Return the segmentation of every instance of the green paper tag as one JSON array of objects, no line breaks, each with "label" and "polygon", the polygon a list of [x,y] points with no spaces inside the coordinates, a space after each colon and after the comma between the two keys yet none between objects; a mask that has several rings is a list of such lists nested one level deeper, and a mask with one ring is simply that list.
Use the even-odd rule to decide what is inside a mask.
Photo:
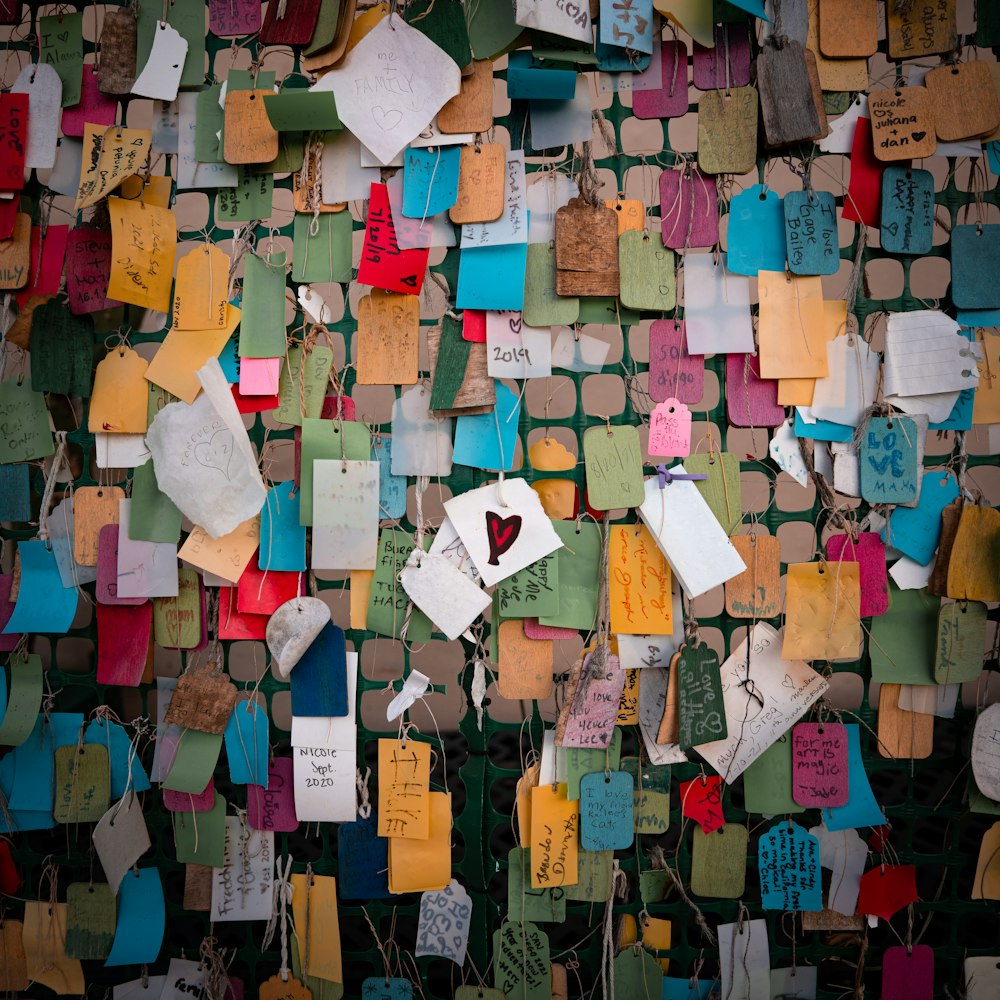
[{"label": "green paper tag", "polygon": [[747,812],[772,816],[804,812],[804,807],[797,805],[792,797],[792,747],[790,735],[785,733],[744,770],[744,804]]},{"label": "green paper tag", "polygon": [[216,220],[220,222],[242,222],[269,218],[273,211],[273,173],[254,173],[249,166],[240,165],[237,169],[238,177],[237,186],[232,188],[220,188],[217,193],[216,210]]},{"label": "green paper tag", "polygon": [[148,460],[133,470],[131,494],[132,500],[129,521],[129,539],[139,541],[177,543],[180,537],[182,514],[169,498],[159,489],[152,460]]},{"label": "green paper tag", "polygon": [[601,532],[597,525],[589,521],[574,521],[552,520],[552,525],[564,546],[556,551],[557,572],[559,585],[559,606],[557,614],[539,616],[539,624],[544,625],[589,630],[596,626],[598,591],[598,581],[601,547]]},{"label": "green paper tag", "polygon": [[308,57],[321,51],[333,43],[340,14],[341,0],[322,0],[312,38],[304,48],[302,54]]},{"label": "green paper tag", "polygon": [[316,91],[287,89],[277,94],[264,96],[265,109],[272,127],[279,132],[299,132],[322,131],[343,128],[337,112],[334,94],[330,91]]},{"label": "green paper tag", "polygon": [[657,961],[639,945],[631,945],[622,950],[614,959],[613,970],[615,996],[654,1000],[662,995],[663,972]]},{"label": "green paper tag", "polygon": [[49,422],[49,415],[43,394],[33,391],[28,382],[15,378],[0,383],[0,423],[4,430],[4,439],[0,462],[7,464],[48,457],[55,449]]},{"label": "green paper tag", "polygon": [[201,579],[197,571],[181,565],[178,570],[178,596],[153,598],[153,615],[154,637],[156,644],[165,649],[194,649],[202,643],[202,604]]},{"label": "green paper tag", "polygon": [[344,459],[351,461],[370,461],[370,436],[369,426],[360,422],[307,418],[301,424],[300,495],[300,525],[307,526],[313,523],[313,462],[317,460]]},{"label": "green paper tag", "polygon": [[690,890],[701,897],[736,899],[741,898],[745,893],[748,832],[746,827],[738,824],[728,824],[706,835],[699,826],[695,826],[693,835]]},{"label": "green paper tag", "polygon": [[0,747],[16,747],[22,745],[28,738],[33,730],[40,709],[43,686],[43,672],[41,658],[34,653],[24,658],[11,659],[9,669],[9,694],[5,713],[0,724]]},{"label": "green paper tag", "polygon": [[[399,581],[399,575],[415,545],[406,533],[399,529],[386,529],[381,532],[376,569],[373,576],[367,617],[367,629],[379,634],[399,638],[409,600]],[[407,635],[408,642],[421,643],[429,641],[432,630],[431,621],[414,606],[411,615]],[[430,539],[426,538],[424,547],[429,547]]]},{"label": "green paper tag", "polygon": [[176,857],[178,863],[193,863],[221,869],[225,864],[225,841],[227,801],[216,791],[213,807],[206,812],[180,811],[172,812]]},{"label": "green paper tag", "polygon": [[496,590],[500,616],[504,618],[519,618],[558,614],[560,602],[557,555],[553,553],[533,563],[499,583]]},{"label": "green paper tag", "polygon": [[679,744],[682,749],[725,738],[728,730],[723,704],[720,664],[718,656],[712,648],[704,643],[686,645],[677,663],[679,710]]},{"label": "green paper tag", "polygon": [[621,307],[619,299],[611,297],[584,297],[580,301],[578,322],[582,325],[589,324],[630,326],[640,323],[640,316],[637,311]]},{"label": "green paper tag", "polygon": [[110,773],[109,756],[107,748],[98,744],[59,746],[54,752],[54,787],[53,816],[57,823],[63,824],[97,822],[108,809],[110,798]]},{"label": "green paper tag", "polygon": [[[187,41],[188,47],[180,82],[181,89],[197,88],[203,85],[205,80],[205,55],[206,13],[204,0],[171,0],[168,15],[168,24]],[[157,25],[163,16],[163,0],[138,0],[137,45],[137,71],[141,73],[149,58]],[[229,75],[231,81],[232,70]]]},{"label": "green paper tag", "polygon": [[495,59],[516,46],[517,41],[524,31],[522,27],[516,24],[514,5],[506,3],[491,3],[465,4],[465,13],[471,50],[476,59]]},{"label": "green paper tag", "polygon": [[94,358],[94,333],[90,318],[73,316],[63,302],[53,299],[34,310],[32,317],[31,360],[31,386],[37,391],[89,398],[91,393]]},{"label": "green paper tag", "polygon": [[465,340],[462,334],[462,321],[447,315],[442,317],[438,357],[434,371],[429,406],[429,410],[451,409],[463,383],[468,365],[472,345],[470,341]]},{"label": "green paper tag", "polygon": [[[350,282],[352,275],[352,219],[349,211],[321,213],[317,216],[303,213],[295,213],[293,233],[293,260],[292,279],[297,282]],[[316,234],[311,236],[311,229],[315,221],[317,228]]]},{"label": "green paper tag", "polygon": [[935,681],[939,684],[961,683],[977,680],[982,672],[983,667],[987,620],[987,608],[985,604],[973,601],[942,604],[938,613],[936,655],[934,670]]},{"label": "green paper tag", "polygon": [[608,427],[602,425],[588,429],[583,439],[588,501],[591,508],[602,511],[641,506],[645,498],[642,461],[638,430],[635,426],[623,425]]},{"label": "green paper tag", "polygon": [[493,933],[494,981],[496,986],[508,1000],[552,1000],[550,955],[547,935],[531,922],[522,923],[509,920]]},{"label": "green paper tag", "polygon": [[162,787],[172,791],[185,792],[194,795],[201,795],[212,778],[219,756],[223,741],[223,733],[211,734],[189,729],[183,729],[167,776],[162,783]]},{"label": "green paper tag", "polygon": [[80,103],[82,86],[83,54],[82,13],[68,13],[39,18],[41,60],[55,69],[62,83],[62,108],[72,107]]},{"label": "green paper tag", "polygon": [[244,255],[243,296],[239,343],[239,357],[262,358],[284,357],[285,348],[285,300],[286,280],[284,251],[272,252],[270,262],[256,254]]},{"label": "green paper tag", "polygon": [[583,901],[603,903],[609,899],[611,892],[613,851],[591,851],[580,849],[578,853],[578,884],[565,887],[567,901]]},{"label": "green paper tag", "polygon": [[451,57],[458,67],[462,68],[469,64],[472,59],[469,34],[465,18],[465,6],[462,0],[415,0],[405,8],[404,17],[407,22],[426,36]]},{"label": "green paper tag", "polygon": [[619,236],[620,299],[623,305],[632,309],[662,312],[673,309],[676,303],[676,278],[674,254],[672,250],[664,247],[660,234],[629,230]]},{"label": "green paper tag", "polygon": [[708,478],[694,483],[727,535],[731,535],[735,528],[742,523],[743,514],[739,458],[735,454],[725,452],[715,454],[693,454],[684,459],[684,469],[691,474],[705,474]]},{"label": "green paper tag", "polygon": [[110,953],[116,930],[116,899],[108,883],[73,883],[68,886],[66,892],[66,924],[65,953],[68,957],[81,960],[106,959]]},{"label": "green paper tag", "polygon": [[615,727],[609,746],[605,749],[565,748],[565,757],[567,800],[574,801],[580,798],[580,781],[585,774],[618,770],[621,751],[621,728]]},{"label": "green paper tag", "polygon": [[929,685],[934,683],[934,661],[937,645],[937,616],[940,600],[929,597],[926,590],[899,590],[889,581],[890,608],[884,615],[872,618],[870,648],[872,679],[881,683]]},{"label": "green paper tag", "polygon": [[221,134],[224,122],[224,108],[220,105],[221,84],[211,84],[197,94],[195,112],[195,157],[198,162],[207,163],[224,163],[222,155]]},{"label": "green paper tag", "polygon": [[639,758],[629,757],[621,761],[622,769],[632,776],[635,784],[634,799],[634,810],[635,832],[639,834],[661,834],[669,828],[670,818],[670,786],[671,770],[669,765],[653,765],[646,760],[641,768]]},{"label": "green paper tag", "polygon": [[660,868],[641,872],[639,879],[640,897],[645,904],[660,902],[664,900],[667,890],[673,884],[667,872]]},{"label": "green paper tag", "polygon": [[519,847],[513,847],[508,855],[507,890],[507,911],[510,917],[519,921],[532,921],[540,923],[563,923],[566,918],[566,901],[564,889],[560,887],[535,889],[530,887],[530,850]]},{"label": "green paper tag", "polygon": [[556,272],[554,247],[547,244],[529,244],[527,250],[523,312],[523,319],[526,324],[533,327],[572,325],[579,319],[581,304],[580,298],[557,296],[555,289]]},{"label": "green paper tag", "polygon": [[302,353],[302,348],[297,346],[288,349],[287,359],[282,367],[279,380],[279,393],[280,405],[274,412],[275,420],[300,427],[303,415],[308,418],[318,419],[321,413],[333,360],[333,352],[329,347],[314,346],[306,357],[304,384],[300,392],[299,377]]}]

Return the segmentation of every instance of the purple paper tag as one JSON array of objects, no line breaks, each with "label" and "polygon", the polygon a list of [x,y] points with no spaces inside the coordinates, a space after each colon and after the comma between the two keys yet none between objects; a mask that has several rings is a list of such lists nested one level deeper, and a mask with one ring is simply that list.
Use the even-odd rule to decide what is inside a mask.
[{"label": "purple paper tag", "polygon": [[279,757],[272,760],[268,768],[268,789],[252,784],[247,786],[247,814],[250,827],[255,830],[282,832],[293,832],[298,828],[298,822],[295,810],[293,768],[292,758]]},{"label": "purple paper tag", "polygon": [[137,606],[148,602],[148,597],[122,598],[117,597],[118,565],[119,524],[107,524],[102,527],[99,534],[96,591],[96,599],[99,604]]},{"label": "purple paper tag", "polygon": [[776,380],[761,378],[759,372],[759,357],[734,352],[726,356],[726,382],[725,393],[729,423],[737,427],[776,427],[783,423],[786,416],[785,409],[777,403],[778,384]]},{"label": "purple paper tag", "polygon": [[663,41],[661,45],[661,85],[658,89],[634,91],[632,96],[634,116],[640,119],[650,119],[680,117],[687,113],[689,103],[687,77],[687,50],[685,44],[679,41]]},{"label": "purple paper tag", "polygon": [[695,41],[693,53],[693,85],[700,90],[728,89],[747,86],[750,82],[750,44],[746,26],[735,24],[717,24],[714,29],[715,48],[706,48]]},{"label": "purple paper tag", "polygon": [[657,320],[650,326],[649,343],[649,394],[656,403],[674,398],[686,404],[695,404],[701,400],[704,392],[704,355],[689,355],[687,347],[684,321],[674,320]]},{"label": "purple paper tag", "polygon": [[673,249],[714,247],[719,241],[719,223],[716,181],[714,177],[706,177],[695,168],[676,170],[664,170],[661,174],[659,183],[661,219],[661,234],[664,245]]},{"label": "purple paper tag", "polygon": [[198,813],[211,811],[214,807],[215,797],[214,780],[210,780],[205,789],[199,795],[194,795],[184,792],[173,791],[167,788],[162,789],[163,795],[163,804],[166,809],[172,812],[193,812]]}]

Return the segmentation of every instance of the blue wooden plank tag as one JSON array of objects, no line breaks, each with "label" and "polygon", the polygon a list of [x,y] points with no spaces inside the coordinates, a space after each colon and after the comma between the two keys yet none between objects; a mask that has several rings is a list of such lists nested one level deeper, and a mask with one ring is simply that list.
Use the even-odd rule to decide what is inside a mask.
[{"label": "blue wooden plank tag", "polygon": [[299,492],[292,481],[286,481],[277,484],[270,490],[261,513],[259,566],[262,570],[303,572],[306,568],[306,527],[300,524],[300,509]]},{"label": "blue wooden plank tag", "polygon": [[626,849],[632,845],[634,837],[634,781],[632,775],[624,771],[588,773],[580,780],[580,836],[582,849],[593,851]]},{"label": "blue wooden plank tag", "polygon": [[789,270],[796,275],[831,275],[838,272],[840,261],[836,208],[834,196],[828,192],[793,191],[786,194],[783,200],[786,251]]},{"label": "blue wooden plank tag", "polygon": [[234,784],[252,784],[267,788],[268,782],[268,720],[266,708],[248,699],[236,703],[225,730],[224,738],[231,779]]},{"label": "blue wooden plank tag", "polygon": [[459,177],[460,146],[439,147],[433,148],[406,148],[404,160],[402,214],[407,218],[425,219],[451,208],[457,200]]},{"label": "blue wooden plank tag", "polygon": [[342,717],[348,714],[348,701],[346,667],[346,648],[343,630],[329,621],[297,663],[290,674],[292,715],[302,717]]},{"label": "blue wooden plank tag", "polygon": [[766,910],[795,911],[818,911],[822,909],[822,885],[818,839],[810,834],[802,827],[788,820],[778,824],[759,838],[758,859],[762,908]]},{"label": "blue wooden plank tag", "polygon": [[914,420],[897,415],[890,417],[875,417],[869,421],[860,449],[860,484],[862,497],[870,503],[889,504],[909,504],[917,501],[919,487],[917,445],[918,430]]},{"label": "blue wooden plank tag", "polygon": [[379,462],[380,485],[379,496],[380,511],[379,515],[380,519],[395,519],[402,518],[406,511],[407,480],[405,476],[394,476],[391,471],[392,457],[392,437],[378,437],[372,444],[372,460]]},{"label": "blue wooden plank tag", "polygon": [[953,227],[951,234],[951,261],[952,277],[951,292],[953,303],[959,309],[990,309],[1000,306],[1000,285],[996,280],[996,275],[1000,273],[1000,225],[962,225]]},{"label": "blue wooden plank tag", "polygon": [[882,540],[920,564],[928,565],[938,544],[941,528],[941,513],[959,494],[957,482],[951,473],[937,470],[925,472],[922,479],[919,502],[916,507],[897,507],[891,514],[887,527],[881,533]]},{"label": "blue wooden plank tag", "polygon": [[784,214],[781,197],[774,190],[767,190],[761,185],[754,185],[732,199],[728,232],[728,266],[733,273],[755,277],[759,270],[784,271],[786,260],[786,243]]},{"label": "blue wooden plank tag", "polygon": [[934,220],[934,176],[928,171],[899,166],[889,166],[884,171],[882,180],[881,221],[880,237],[883,250],[893,253],[926,254],[931,252]]},{"label": "blue wooden plank tag", "polygon": [[373,809],[369,818],[358,818],[355,822],[340,824],[338,828],[338,891],[341,899],[346,900],[388,899],[388,839],[377,837],[377,817]]}]

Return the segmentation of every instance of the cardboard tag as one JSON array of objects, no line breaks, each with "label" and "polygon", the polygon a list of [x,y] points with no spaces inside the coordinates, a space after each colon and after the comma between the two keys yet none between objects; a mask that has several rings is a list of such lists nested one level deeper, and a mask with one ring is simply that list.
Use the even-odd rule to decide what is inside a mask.
[{"label": "cardboard tag", "polygon": [[338,983],[343,982],[343,969],[341,951],[341,941],[336,890],[337,879],[331,876],[307,874],[292,874],[291,881],[293,890],[292,905],[295,926],[301,929],[297,936],[296,948],[299,966],[304,975]]},{"label": "cardboard tag", "polygon": [[121,487],[111,486],[107,487],[83,487],[76,489],[74,497],[74,561],[85,566],[98,566],[99,542],[102,530],[107,525],[118,525],[120,501],[125,498],[125,491]]},{"label": "cardboard tag", "polygon": [[774,618],[781,610],[780,582],[780,545],[776,537],[759,533],[747,535],[733,535],[730,540],[747,567],[743,572],[727,581],[725,585],[726,613],[737,618]]},{"label": "cardboard tag", "polygon": [[340,868],[339,888],[341,899],[348,900],[384,899],[389,895],[386,875],[388,863],[388,840],[376,836],[377,818],[374,814],[367,819],[360,817],[353,822],[343,825],[338,832],[338,857]]},{"label": "cardboard tag", "polygon": [[823,808],[842,806],[847,803],[849,794],[848,779],[848,744],[846,727],[839,723],[800,723],[792,729],[792,795],[798,806]]},{"label": "cardboard tag", "polygon": [[225,729],[224,738],[229,766],[230,778],[234,784],[259,784],[266,780],[268,748],[267,716],[265,708],[248,699],[236,704]]},{"label": "cardboard tag", "polygon": [[755,185],[734,197],[731,203],[728,264],[735,273],[753,276],[760,271],[783,272],[787,250],[782,199],[773,191],[769,191],[760,185]]},{"label": "cardboard tag", "polygon": [[[982,279],[981,267],[991,268],[1000,255],[1000,227],[992,225],[963,225],[953,227],[951,244],[952,264],[952,297],[958,307],[971,309],[992,308],[996,305],[997,295]],[[942,419],[935,414],[934,419]]]},{"label": "cardboard tag", "polygon": [[98,68],[98,86],[102,93],[112,95],[125,95],[130,93],[136,76],[137,24],[135,12],[130,8],[108,10],[103,18],[100,39],[100,58]]},{"label": "cardboard tag", "polygon": [[0,148],[3,164],[0,168],[0,191],[20,191],[24,185],[26,146],[28,138],[28,120],[29,100],[26,94],[7,93],[0,96]]},{"label": "cardboard tag", "polygon": [[462,76],[458,93],[440,108],[436,121],[440,131],[447,134],[488,132],[493,125],[493,64],[490,59],[473,61],[471,74]]},{"label": "cardboard tag", "polygon": [[250,827],[255,830],[278,832],[293,832],[299,827],[295,811],[292,768],[294,764],[290,758],[281,757],[271,760],[268,766],[266,786],[251,784],[247,790],[247,817]]},{"label": "cardboard tag", "polygon": [[429,794],[430,806],[429,837],[425,840],[394,836],[389,838],[389,890],[395,893],[445,889],[451,877],[451,860],[450,843],[452,824],[451,794],[442,792],[433,792]]},{"label": "cardboard tag", "polygon": [[737,899],[743,897],[746,886],[746,864],[748,841],[747,827],[737,823],[728,823],[707,835],[699,825],[693,832],[691,871],[691,891],[696,895],[709,898]]},{"label": "cardboard tag", "polygon": [[313,463],[313,566],[325,569],[375,569],[378,529],[378,463],[369,461],[321,460]]},{"label": "cardboard tag", "polygon": [[682,652],[677,664],[677,687],[679,695],[679,745],[684,749],[714,740],[723,740],[727,735],[727,726],[723,708],[723,700],[718,655],[704,643],[695,645],[688,644]]},{"label": "cardboard tag", "polygon": [[956,18],[956,8],[954,0],[940,0],[936,5],[918,6],[914,4],[894,5],[887,11],[887,33],[890,59],[905,59],[953,51],[958,45]]},{"label": "cardboard tag", "polygon": [[829,371],[826,350],[826,331],[821,283],[819,277],[789,276],[783,272],[763,270],[757,275],[760,300],[758,331],[761,374],[767,378],[825,377]]},{"label": "cardboard tag", "polygon": [[108,286],[110,275],[112,251],[112,237],[110,231],[98,229],[90,226],[78,226],[71,230],[68,237],[65,265],[70,310],[76,316],[118,307],[122,302],[108,297]]},{"label": "cardboard tag", "polygon": [[683,170],[665,170],[660,174],[659,189],[662,241],[665,246],[675,249],[703,248],[714,246],[719,240],[719,223],[716,182],[696,169],[687,168]]},{"label": "cardboard tag", "polygon": [[630,308],[654,311],[666,311],[672,309],[676,302],[676,283],[673,251],[664,248],[660,234],[637,231],[629,231],[620,235],[618,243],[620,282],[620,296],[622,304]]},{"label": "cardboard tag", "polygon": [[543,700],[551,695],[553,687],[553,651],[551,641],[526,639],[522,621],[514,620],[501,623],[499,627],[498,689],[502,697],[514,700],[532,699]]},{"label": "cardboard tag", "polygon": [[802,827],[789,820],[776,825],[760,838],[758,845],[758,863],[760,878],[762,908],[785,911],[822,910],[822,881],[820,872],[819,841]]},{"label": "cardboard tag", "polygon": [[[549,244],[528,244],[527,251],[523,313],[525,322],[532,327],[542,327],[571,324],[576,322],[579,317],[579,298],[556,295],[556,268],[554,247]],[[470,315],[467,309],[465,315]]]},{"label": "cardboard tag", "polygon": [[427,615],[450,640],[457,639],[490,605],[490,597],[472,582],[445,557],[421,554],[415,549],[416,556],[412,564],[407,566],[400,575],[400,582],[415,605]]},{"label": "cardboard tag", "polygon": [[464,964],[473,908],[472,900],[465,888],[454,878],[444,890],[425,892],[421,898],[415,955],[419,957],[427,955],[444,957],[460,965]]},{"label": "cardboard tag", "polygon": [[869,421],[860,451],[861,473],[861,495],[870,502],[909,505],[917,503],[920,480],[917,467],[918,429],[915,420],[902,416],[885,418],[875,416]]},{"label": "cardboard tag", "polygon": [[176,98],[189,48],[188,40],[166,21],[158,21],[147,60],[132,85],[131,91],[133,95],[173,102]]},{"label": "cardboard tag", "polygon": [[730,173],[738,175],[746,174],[753,169],[757,154],[758,96],[754,87],[737,87],[729,91],[711,90],[702,94],[699,103],[698,130],[698,167],[703,173],[711,175]]},{"label": "cardboard tag", "polygon": [[877,7],[875,0],[822,0],[819,6],[819,44],[823,55],[832,59],[856,57],[869,57],[877,51],[878,28]]},{"label": "cardboard tag", "polygon": [[937,684],[954,684],[977,680],[982,672],[986,627],[986,607],[980,602],[957,602],[941,605],[938,617],[936,655],[934,669],[934,679]]},{"label": "cardboard tag", "polygon": [[261,8],[254,0],[209,0],[209,31],[219,37],[242,36],[259,32],[261,25]]},{"label": "cardboard tag", "polygon": [[95,826],[93,837],[95,849],[112,891],[117,895],[123,876],[151,846],[140,802],[134,792],[129,792],[118,802],[112,805]]},{"label": "cardboard tag", "polygon": [[643,499],[642,461],[637,428],[626,425],[611,427],[593,427],[584,432],[583,444],[587,479],[587,497],[589,505],[596,510],[610,510],[618,508],[639,506]]},{"label": "cardboard tag", "polygon": [[603,205],[589,206],[578,196],[556,212],[555,232],[556,290],[558,295],[580,296],[603,295],[617,296],[619,292],[618,225],[615,212]]},{"label": "cardboard tag", "polygon": [[624,771],[610,771],[606,773],[595,773],[584,775],[580,783],[580,843],[584,850],[592,851],[625,849],[632,845],[634,838],[633,802],[634,785],[632,776]]},{"label": "cardboard tag", "polygon": [[781,656],[791,659],[855,659],[860,648],[861,636],[859,611],[860,605],[860,574],[858,564],[849,562],[789,564],[786,577],[786,626]]},{"label": "cardboard tag", "polygon": [[39,18],[38,27],[40,38],[39,42],[41,62],[54,68],[62,83],[62,105],[67,108],[80,103],[83,65],[83,36],[82,31],[83,15],[75,13],[62,13],[57,15]]},{"label": "cardboard tag", "polygon": [[498,144],[481,144],[474,147],[466,146],[461,147],[458,190],[456,199],[449,210],[449,217],[455,224],[490,223],[500,219],[504,212],[506,155],[502,146]]},{"label": "cardboard tag", "polygon": [[[533,923],[508,920],[495,931],[492,938],[493,953],[496,957],[494,969],[494,983],[498,992],[506,996],[516,995],[524,1000],[551,1000],[553,995],[549,943],[547,935]],[[554,6],[545,10],[557,11]]]},{"label": "cardboard tag", "polygon": [[178,261],[173,301],[172,327],[176,330],[199,330],[224,329],[229,325],[227,294],[230,262],[228,256],[216,246],[206,242],[203,246],[184,256]]},{"label": "cardboard tag", "polygon": [[26,287],[29,280],[31,235],[32,229],[29,215],[19,212],[16,217],[12,237],[8,240],[0,241],[0,289],[18,289]]},{"label": "cardboard tag", "polygon": [[417,345],[419,326],[419,301],[413,295],[398,295],[377,288],[358,302],[358,384],[414,384],[417,380],[418,370]]},{"label": "cardboard tag", "polygon": [[356,752],[353,746],[347,749],[339,749],[326,746],[297,747],[293,747],[294,791],[297,818],[302,822],[326,822],[349,823],[355,820],[357,807],[354,788],[357,762]]},{"label": "cardboard tag", "polygon": [[237,689],[225,674],[215,671],[210,666],[205,669],[190,669],[180,677],[166,714],[165,721],[204,733],[223,734],[237,699]]},{"label": "cardboard tag", "polygon": [[225,100],[224,160],[232,164],[247,164],[268,163],[277,157],[279,149],[278,134],[272,125],[263,98],[271,91],[263,90],[228,90]]},{"label": "cardboard tag", "polygon": [[[414,546],[413,542],[402,530],[388,529],[381,532],[375,575],[371,583],[371,591],[367,611],[367,628],[373,632],[398,638],[406,616],[409,600],[398,578]],[[414,609],[410,617],[407,639],[414,642],[427,642],[431,637],[431,623],[418,609]]]},{"label": "cardboard tag", "polygon": [[947,142],[990,135],[1000,126],[1000,100],[993,85],[988,65],[981,61],[970,61],[932,70],[927,73],[924,81],[933,109],[932,117],[939,140]]},{"label": "cardboard tag", "polygon": [[29,63],[18,75],[11,89],[12,93],[29,95],[28,120],[30,124],[28,131],[24,165],[25,171],[32,169],[49,169],[55,164],[61,103],[62,83],[55,68],[45,63]]},{"label": "cardboard tag", "polygon": [[883,161],[911,160],[933,156],[936,150],[935,114],[930,90],[924,87],[898,87],[894,89],[873,90],[869,94],[869,109],[871,121],[873,149],[876,157]]}]

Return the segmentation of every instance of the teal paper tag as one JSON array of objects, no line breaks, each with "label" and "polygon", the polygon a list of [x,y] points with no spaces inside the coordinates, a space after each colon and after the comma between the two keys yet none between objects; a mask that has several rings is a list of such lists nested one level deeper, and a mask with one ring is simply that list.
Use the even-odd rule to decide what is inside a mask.
[{"label": "teal paper tag", "polygon": [[785,195],[783,202],[787,263],[790,271],[797,275],[831,275],[837,273],[840,263],[838,231],[835,200],[831,193],[822,191],[793,191]]},{"label": "teal paper tag", "polygon": [[774,190],[766,189],[761,185],[754,185],[732,198],[728,234],[728,267],[734,274],[756,276],[760,270],[771,271],[785,271],[786,258],[785,217],[781,198]]}]

